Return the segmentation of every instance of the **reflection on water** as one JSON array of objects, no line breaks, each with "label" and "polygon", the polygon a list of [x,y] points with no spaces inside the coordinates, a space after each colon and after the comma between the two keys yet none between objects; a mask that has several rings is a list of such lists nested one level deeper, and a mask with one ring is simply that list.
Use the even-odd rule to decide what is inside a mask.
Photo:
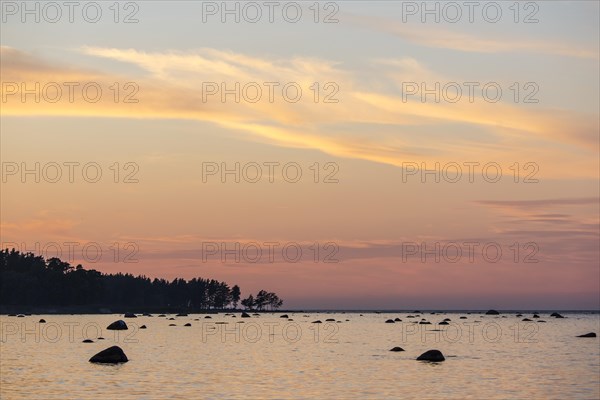
[{"label": "reflection on water", "polygon": [[[125,318],[130,329],[126,331],[106,331],[108,324],[123,317],[118,315],[38,315],[21,318],[1,316],[0,371],[0,395],[1,399],[128,398],[374,398],[539,399],[600,399],[600,347],[598,338],[575,338],[580,334],[600,331],[599,314],[565,314],[565,319],[551,318],[546,312],[532,322],[522,322],[524,317],[447,313],[441,314],[309,313],[287,313],[290,319],[268,314],[246,319],[220,314],[207,318],[203,315]],[[93,354],[115,344],[123,348],[130,361],[119,365],[100,365],[87,362]],[[447,360],[438,364],[415,361],[417,356],[429,349],[440,349]],[[403,347],[404,352],[389,352],[395,346]],[[437,325],[447,317],[450,325]],[[384,321],[395,318],[402,319],[392,324]],[[81,343],[86,338],[94,339],[94,343]],[[418,324],[424,318],[432,324]],[[38,324],[41,317],[47,324]]]}]

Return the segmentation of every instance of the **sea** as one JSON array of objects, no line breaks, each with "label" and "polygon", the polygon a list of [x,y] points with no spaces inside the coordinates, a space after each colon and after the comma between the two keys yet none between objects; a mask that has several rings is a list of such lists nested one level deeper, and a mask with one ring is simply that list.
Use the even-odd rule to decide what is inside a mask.
[{"label": "sea", "polygon": [[[0,316],[0,399],[364,399],[600,399],[600,343],[598,337],[576,337],[591,332],[600,333],[600,315],[596,312],[560,312],[564,318],[551,317],[549,312],[503,312],[499,315],[487,315],[482,311],[458,312],[303,312],[249,313],[250,317],[242,318],[241,313],[141,315],[131,319],[118,314]],[[129,362],[113,365],[88,362],[93,355],[111,346],[120,346]],[[445,358],[443,362],[416,361],[419,355],[433,349],[441,351]],[[129,330],[116,331],[105,328],[120,318],[127,323]],[[389,351],[398,346],[404,351]]]}]

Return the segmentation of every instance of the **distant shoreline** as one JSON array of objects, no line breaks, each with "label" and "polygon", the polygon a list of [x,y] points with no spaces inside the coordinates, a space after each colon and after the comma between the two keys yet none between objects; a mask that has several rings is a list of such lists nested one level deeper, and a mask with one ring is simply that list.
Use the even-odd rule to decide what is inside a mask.
[{"label": "distant shoreline", "polygon": [[[146,313],[153,314],[174,314],[178,313],[199,314],[235,313],[248,312],[267,314],[298,313],[346,313],[350,314],[367,313],[394,314],[393,313],[414,313],[429,314],[433,313],[458,314],[485,314],[488,309],[481,309],[477,310],[467,309],[461,310],[453,309],[449,310],[439,309],[397,309],[393,310],[373,309],[356,310],[340,309],[301,309],[269,310],[216,309],[193,309],[171,308],[139,308],[133,307],[129,308],[119,307],[112,308],[108,306],[55,306],[42,307],[36,306],[14,306],[0,306],[0,315],[19,314],[54,314],[58,315],[65,314],[89,314],[93,315],[112,314],[122,314],[129,313],[142,314]],[[568,314],[600,314],[600,309],[594,310],[534,309],[509,309],[505,310],[497,309],[502,314],[531,313],[547,313],[558,312]]]}]

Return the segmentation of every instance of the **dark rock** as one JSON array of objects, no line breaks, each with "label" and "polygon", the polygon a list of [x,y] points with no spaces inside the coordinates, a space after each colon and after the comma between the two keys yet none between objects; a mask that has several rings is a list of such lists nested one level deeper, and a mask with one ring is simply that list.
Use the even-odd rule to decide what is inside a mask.
[{"label": "dark rock", "polygon": [[19,318],[23,318],[26,316],[22,314],[18,314],[17,317]]},{"label": "dark rock", "polygon": [[596,333],[592,332],[585,334],[577,336],[577,337],[584,338],[590,338],[597,337]]},{"label": "dark rock", "polygon": [[422,324],[427,325],[432,323],[428,321],[427,321],[420,321],[419,324]]},{"label": "dark rock", "polygon": [[520,314],[517,314],[516,317],[521,317],[524,315]]},{"label": "dark rock", "polygon": [[203,318],[208,319],[212,319],[212,317],[210,316],[206,316]]},{"label": "dark rock", "polygon": [[452,319],[446,318],[442,321],[450,322],[451,320]]},{"label": "dark rock", "polygon": [[532,320],[528,318],[525,318],[521,320],[524,322],[532,322]]},{"label": "dark rock", "polygon": [[179,313],[175,315],[177,316],[175,317],[184,317],[189,315],[186,313]]},{"label": "dark rock", "polygon": [[121,363],[128,362],[128,358],[120,347],[116,346],[112,346],[102,351],[91,357],[89,361],[93,363]]},{"label": "dark rock", "polygon": [[137,318],[137,316],[135,314],[131,313],[126,313],[125,315],[124,313],[124,318]]},{"label": "dark rock", "polygon": [[554,312],[549,316],[557,318],[563,318],[565,317],[560,314],[556,312]]},{"label": "dark rock", "polygon": [[191,323],[187,323],[183,326],[187,327],[191,327],[192,326]]},{"label": "dark rock", "polygon": [[326,318],[326,322],[335,322],[335,319],[331,318],[327,319]]},{"label": "dark rock", "polygon": [[90,339],[86,339],[81,342],[83,343],[94,343],[94,341]]},{"label": "dark rock", "polygon": [[412,312],[415,314],[421,314],[421,311],[416,310]]},{"label": "dark rock", "polygon": [[441,321],[443,322],[439,322],[438,325],[448,325],[450,324],[446,321]]},{"label": "dark rock", "polygon": [[390,350],[390,351],[395,352],[399,352],[406,351],[402,348],[400,347],[395,347],[391,349]]},{"label": "dark rock", "polygon": [[142,327],[141,325],[139,329],[147,329],[147,326],[146,325],[142,325]]},{"label": "dark rock", "polygon": [[537,320],[538,323],[546,323],[546,321],[544,320]]},{"label": "dark rock", "polygon": [[541,317],[537,314],[535,314],[534,313],[533,318],[539,318]]},{"label": "dark rock", "polygon": [[391,319],[389,319],[384,322],[386,323],[393,323],[391,324],[395,323],[395,321]]},{"label": "dark rock", "polygon": [[315,323],[316,325],[316,323],[320,324],[323,322],[319,320],[314,321],[311,323]]},{"label": "dark rock", "polygon": [[105,338],[101,337],[96,338],[99,340],[105,340]]},{"label": "dark rock", "polygon": [[401,319],[397,317],[397,318],[394,319],[395,322],[401,322],[402,320]]},{"label": "dark rock", "polygon": [[254,313],[253,316],[260,316],[260,314],[256,313]]},{"label": "dark rock", "polygon": [[175,320],[175,318],[171,317],[172,318],[168,318],[168,320]]},{"label": "dark rock", "polygon": [[281,318],[288,318],[290,317],[286,314],[284,314],[279,317]]},{"label": "dark rock", "polygon": [[489,310],[484,314],[489,315],[499,315],[500,313],[496,310],[490,309],[492,310]]},{"label": "dark rock", "polygon": [[437,362],[441,362],[445,360],[445,358],[442,353],[438,350],[430,350],[418,356],[417,360],[422,361]]},{"label": "dark rock", "polygon": [[118,320],[110,324],[106,329],[109,330],[127,330],[128,328],[126,323],[122,320]]},{"label": "dark rock", "polygon": [[460,319],[467,319],[467,317],[465,316],[461,316]]},{"label": "dark rock", "polygon": [[165,314],[162,314],[158,315],[158,317],[166,317],[166,315]]},{"label": "dark rock", "polygon": [[41,319],[40,318],[39,323],[46,323],[46,320],[45,319]]},{"label": "dark rock", "polygon": [[241,314],[242,319],[243,318],[250,318],[252,317],[248,314],[244,312]]},{"label": "dark rock", "polygon": [[176,326],[176,324],[172,323],[170,324],[168,325],[170,326]]},{"label": "dark rock", "polygon": [[149,317],[153,317],[153,315],[149,314],[145,313],[147,314],[143,314],[144,316]]}]

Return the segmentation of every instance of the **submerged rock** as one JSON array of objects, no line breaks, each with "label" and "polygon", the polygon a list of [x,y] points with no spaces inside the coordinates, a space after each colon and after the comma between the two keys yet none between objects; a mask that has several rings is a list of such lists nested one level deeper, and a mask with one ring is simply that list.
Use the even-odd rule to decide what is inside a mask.
[{"label": "submerged rock", "polygon": [[122,320],[118,320],[110,324],[106,329],[109,330],[127,330],[128,328],[127,324]]},{"label": "submerged rock", "polygon": [[395,352],[399,352],[406,351],[402,348],[400,347],[395,347],[393,348],[388,351]]},{"label": "submerged rock", "polygon": [[112,346],[102,351],[91,357],[89,361],[93,363],[121,363],[128,362],[128,358],[120,347],[116,346]]},{"label": "submerged rock", "polygon": [[433,349],[435,350],[430,350],[420,355],[417,359],[417,360],[422,361],[437,362],[441,362],[445,360],[445,358],[442,353],[438,350]]},{"label": "submerged rock", "polygon": [[175,315],[177,316],[175,317],[181,317],[188,316],[188,314],[186,313],[179,313]]},{"label": "submerged rock", "polygon": [[489,310],[484,314],[489,315],[499,315],[500,313],[496,310],[490,309],[492,310]]},{"label": "submerged rock", "polygon": [[596,333],[592,332],[585,334],[577,336],[577,337],[584,338],[590,338],[597,337]]}]

